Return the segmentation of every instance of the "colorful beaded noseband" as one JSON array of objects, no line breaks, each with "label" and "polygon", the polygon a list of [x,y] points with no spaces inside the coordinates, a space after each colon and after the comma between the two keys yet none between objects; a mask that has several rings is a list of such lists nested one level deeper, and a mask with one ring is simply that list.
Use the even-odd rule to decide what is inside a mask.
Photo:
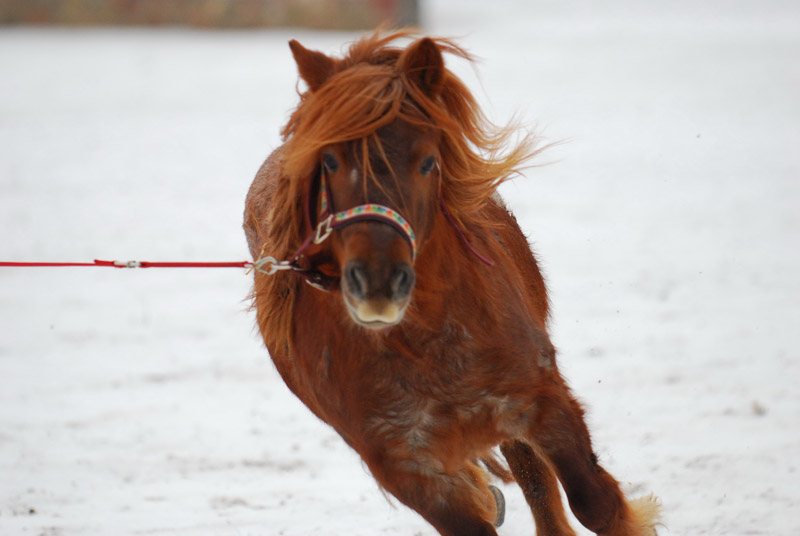
[{"label": "colorful beaded noseband", "polygon": [[411,226],[406,219],[393,209],[382,205],[374,204],[364,204],[339,212],[331,212],[331,196],[327,182],[325,173],[323,169],[320,180],[320,213],[314,240],[315,245],[323,242],[334,230],[359,221],[370,220],[386,223],[395,228],[403,237],[409,245],[412,255],[412,262],[416,259],[417,251],[417,243],[415,234]]}]

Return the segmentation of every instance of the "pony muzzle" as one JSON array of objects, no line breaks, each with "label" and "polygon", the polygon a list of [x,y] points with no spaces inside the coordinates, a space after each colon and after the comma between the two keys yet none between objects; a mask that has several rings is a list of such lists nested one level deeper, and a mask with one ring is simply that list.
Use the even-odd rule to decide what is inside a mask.
[{"label": "pony muzzle", "polygon": [[361,326],[376,329],[380,329],[398,324],[402,320],[410,300],[415,281],[414,269],[407,263],[401,262],[388,267],[374,267],[361,260],[350,260],[345,265],[342,275],[341,286],[348,312],[353,320]]}]

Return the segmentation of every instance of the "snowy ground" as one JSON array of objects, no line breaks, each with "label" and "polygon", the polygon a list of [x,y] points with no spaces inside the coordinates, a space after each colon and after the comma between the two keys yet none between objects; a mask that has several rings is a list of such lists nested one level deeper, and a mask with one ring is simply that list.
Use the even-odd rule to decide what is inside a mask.
[{"label": "snowy ground", "polygon": [[[662,535],[800,535],[800,313],[800,9],[796,2],[672,2],[646,10],[638,3],[484,2],[426,2],[426,27],[435,34],[455,35],[482,59],[477,76],[467,65],[454,64],[498,122],[518,111],[550,140],[569,139],[541,159],[551,163],[502,188],[544,262],[554,302],[553,337],[573,388],[590,408],[589,419],[601,460],[634,494],[655,491],[663,500],[667,526]],[[354,453],[287,393],[257,338],[246,302],[250,279],[237,270],[129,271],[94,269],[0,269],[0,535],[174,534],[187,535],[430,535],[434,532],[413,513],[382,496]],[[286,41],[298,36],[306,45],[334,53],[355,35],[298,31],[228,33],[182,30],[1,28],[0,41],[0,260],[240,260],[247,256],[239,219],[246,190],[263,157],[278,143],[278,130],[294,103],[296,77]],[[502,535],[533,534],[532,520],[516,487],[505,487],[509,509]]]}]

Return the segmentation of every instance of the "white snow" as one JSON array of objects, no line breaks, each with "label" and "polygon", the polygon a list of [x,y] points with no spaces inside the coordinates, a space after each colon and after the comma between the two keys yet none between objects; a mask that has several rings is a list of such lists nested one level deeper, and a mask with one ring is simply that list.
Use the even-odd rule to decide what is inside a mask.
[{"label": "white snow", "polygon": [[[553,334],[563,371],[589,410],[589,422],[601,461],[634,495],[653,491],[663,500],[666,526],[661,535],[794,535],[800,533],[800,313],[800,6],[795,2],[493,2],[425,2],[426,32],[453,36],[482,59],[477,68],[451,61],[498,123],[518,113],[549,140],[567,140],[540,157],[545,164],[503,187],[547,272],[554,306]],[[284,388],[257,336],[246,298],[251,280],[238,270],[115,270],[100,268],[0,269],[0,535],[178,534],[185,535],[434,535],[418,515],[382,495],[359,460],[327,426],[319,422]],[[68,29],[3,27],[0,35],[0,260],[245,260],[247,253],[239,223],[246,189],[260,163],[279,142],[278,131],[296,101],[296,75],[286,41],[294,36],[310,47],[336,53],[356,34],[292,31],[225,32],[178,29]],[[533,534],[533,522],[519,491],[507,485],[508,511],[501,535]]]}]

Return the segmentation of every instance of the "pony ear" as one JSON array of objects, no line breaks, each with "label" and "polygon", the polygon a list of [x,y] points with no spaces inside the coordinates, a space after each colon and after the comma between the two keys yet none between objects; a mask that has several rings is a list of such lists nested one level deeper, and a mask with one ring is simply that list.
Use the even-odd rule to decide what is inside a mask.
[{"label": "pony ear", "polygon": [[443,58],[440,49],[431,38],[423,38],[412,43],[403,53],[399,61],[400,67],[405,73],[409,81],[429,97],[436,98],[441,92],[444,82],[445,71]]},{"label": "pony ear", "polygon": [[315,91],[325,83],[335,72],[335,64],[333,59],[320,52],[307,49],[297,41],[293,39],[289,41],[289,45],[297,65],[300,77],[305,81],[311,91]]}]

